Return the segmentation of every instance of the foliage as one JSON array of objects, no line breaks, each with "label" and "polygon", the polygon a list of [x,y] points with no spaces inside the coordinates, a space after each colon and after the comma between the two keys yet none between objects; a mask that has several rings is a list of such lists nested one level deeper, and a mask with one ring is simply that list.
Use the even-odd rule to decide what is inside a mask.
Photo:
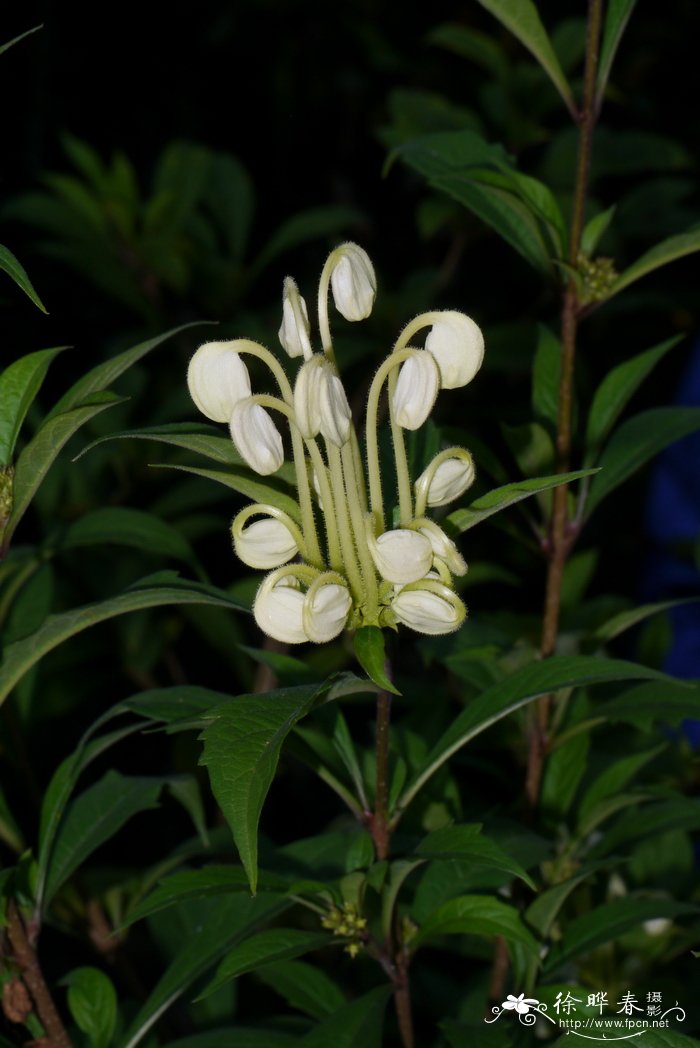
[{"label": "foliage", "polygon": [[[191,317],[217,317],[240,330],[290,256],[314,272],[318,242],[331,243],[361,219],[354,205],[289,206],[290,220],[263,220],[248,156],[178,138],[159,152],[151,178],[123,151],[105,163],[99,150],[69,135],[61,140],[75,174],[43,174],[41,187],[6,201],[3,216],[41,232],[41,252],[124,309],[123,331],[90,367],[64,346],[15,352],[0,374],[0,979],[3,1013],[0,1044],[90,1045],[96,1048],[244,1046],[525,1045],[534,1035],[501,1003],[522,993],[549,1006],[536,1031],[555,1044],[557,994],[580,1001],[605,990],[613,1015],[625,993],[658,990],[687,1010],[686,1021],[635,1037],[642,1046],[681,1048],[700,1027],[689,989],[698,972],[697,759],[684,725],[700,711],[698,681],[672,675],[667,658],[674,615],[698,601],[691,537],[676,553],[687,583],[670,592],[644,591],[638,582],[645,554],[638,523],[649,462],[700,428],[698,407],[666,404],[684,347],[673,326],[691,298],[683,290],[684,257],[700,250],[697,213],[688,203],[691,156],[683,143],[634,123],[626,107],[625,30],[644,16],[630,0],[591,1],[588,33],[581,15],[550,26],[545,4],[480,0],[429,31],[425,52],[439,57],[423,81],[402,37],[390,48],[358,14],[354,22],[380,103],[387,61],[396,73],[380,136],[401,207],[416,209],[410,247],[425,264],[416,278],[399,251],[366,336],[340,331],[335,349],[362,394],[403,309],[449,307],[474,311],[486,332],[485,393],[466,391],[405,443],[413,477],[445,447],[470,447],[479,471],[473,494],[439,519],[471,564],[459,587],[472,616],[458,633],[422,637],[369,625],[325,645],[291,650],[257,633],[250,612],[259,579],[236,567],[228,531],[241,496],[295,516],[295,476],[289,467],[261,478],[216,428],[195,422],[185,394],[186,359],[206,333]],[[0,266],[35,307],[45,308],[21,263],[0,247]],[[362,219],[377,240],[384,220],[379,204]],[[394,477],[384,477],[390,520]],[[493,1004],[500,1021],[482,1024]]]}]

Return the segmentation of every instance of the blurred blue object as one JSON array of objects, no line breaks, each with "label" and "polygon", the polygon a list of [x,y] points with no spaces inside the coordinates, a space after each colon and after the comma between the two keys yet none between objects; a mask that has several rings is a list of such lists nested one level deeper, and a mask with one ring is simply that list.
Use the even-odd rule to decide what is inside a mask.
[{"label": "blurred blue object", "polygon": [[[674,444],[660,455],[653,470],[649,487],[645,515],[646,531],[654,545],[642,582],[642,600],[647,601],[680,599],[696,596],[699,602],[672,609],[670,613],[672,628],[672,643],[665,660],[664,669],[674,676],[685,678],[700,678],[700,572],[689,554],[681,549],[690,550],[700,535],[700,432],[691,435]],[[687,406],[700,406],[700,340],[695,345],[680,383],[674,403]],[[694,746],[700,747],[700,720],[686,720],[684,724],[684,732]]]}]

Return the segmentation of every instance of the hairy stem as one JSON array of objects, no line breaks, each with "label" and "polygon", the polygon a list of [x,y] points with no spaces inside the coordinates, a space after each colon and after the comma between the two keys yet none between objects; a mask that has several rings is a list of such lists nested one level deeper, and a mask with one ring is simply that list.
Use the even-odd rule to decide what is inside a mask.
[{"label": "hairy stem", "polygon": [[[588,192],[593,131],[597,120],[596,84],[603,0],[589,0],[584,78],[583,104],[578,116],[579,133],[577,163],[569,244],[569,266],[577,268],[584,225],[586,201]],[[561,485],[554,489],[548,548],[549,559],[540,652],[544,658],[550,656],[556,648],[559,623],[563,574],[573,538],[569,520],[567,485]],[[563,473],[569,471],[572,439],[572,412],[577,335],[580,307],[575,280],[570,276],[563,297],[561,315],[561,336],[562,342],[556,449],[557,455],[557,471]],[[531,712],[526,796],[531,809],[537,805],[547,745],[552,696],[548,695],[541,698]]]},{"label": "hairy stem", "polygon": [[9,902],[7,915],[8,923],[7,932],[15,959],[21,970],[23,980],[30,993],[40,1020],[45,1030],[48,1040],[48,1048],[71,1048],[71,1043],[43,977],[35,951],[30,943],[24,923],[13,900]]}]

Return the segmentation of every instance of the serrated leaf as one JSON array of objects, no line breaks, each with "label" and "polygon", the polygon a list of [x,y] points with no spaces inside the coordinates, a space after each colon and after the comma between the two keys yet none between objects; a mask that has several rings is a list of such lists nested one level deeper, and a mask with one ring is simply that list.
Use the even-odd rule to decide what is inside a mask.
[{"label": "serrated leaf", "polygon": [[128,612],[170,604],[209,604],[219,607],[237,610],[247,610],[225,592],[203,584],[180,579],[173,573],[167,573],[167,580],[151,585],[133,587],[116,597],[48,617],[35,633],[10,645],[5,649],[3,662],[0,666],[0,706],[18,681],[46,654],[62,642],[93,625]]},{"label": "serrated leaf", "polygon": [[491,686],[469,704],[436,743],[410,781],[398,802],[398,812],[404,810],[432,775],[455,753],[477,735],[509,713],[535,698],[561,689],[616,680],[663,679],[664,675],[648,668],[634,663],[591,656],[558,656],[546,660],[534,662],[516,671],[504,680]]},{"label": "serrated leaf", "polygon": [[296,723],[306,715],[323,692],[325,686],[305,685],[270,692],[265,695],[245,695],[237,697],[235,701],[212,711],[213,720],[202,733],[204,748],[201,761],[208,769],[214,795],[231,829],[253,892],[257,883],[257,828],[264,801],[273,779],[284,740]]},{"label": "serrated leaf", "polygon": [[116,833],[134,815],[149,808],[157,807],[163,783],[160,778],[128,777],[109,771],[100,781],[77,797],[68,808],[55,838],[47,873],[45,903],[49,903],[59,888],[93,851]]},{"label": "serrated leaf", "polygon": [[596,94],[599,104],[604,94],[617,49],[629,19],[636,4],[636,0],[608,0],[598,65],[596,88]]},{"label": "serrated leaf", "polygon": [[663,342],[652,348],[625,361],[611,370],[602,381],[597,390],[592,401],[587,424],[586,446],[590,453],[601,445],[627,404],[641,384],[667,352],[681,341],[682,336],[677,336]]},{"label": "serrated leaf", "polygon": [[0,376],[0,402],[2,409],[0,416],[0,467],[10,465],[18,434],[27,411],[37,395],[50,364],[54,357],[67,347],[58,347],[39,351],[23,356],[8,366]]},{"label": "serrated leaf", "polygon": [[360,664],[372,681],[384,690],[396,695],[401,694],[386,673],[386,662],[384,633],[378,626],[365,626],[356,631],[353,639],[355,654]]},{"label": "serrated leaf", "polygon": [[31,300],[42,312],[47,313],[46,309],[34,288],[24,268],[15,256],[5,247],[0,244],[0,271],[6,272],[16,284]]},{"label": "serrated leaf", "polygon": [[532,54],[547,74],[569,109],[573,113],[576,109],[570,88],[535,6],[530,0],[478,0],[480,4],[500,21],[509,31],[513,33]]},{"label": "serrated leaf", "polygon": [[91,967],[82,967],[73,970],[61,980],[62,984],[68,986],[67,1000],[69,1009],[79,1029],[87,1035],[91,1048],[108,1048],[115,1030],[117,1017],[117,995],[111,980],[101,970]]},{"label": "serrated leaf", "polygon": [[383,1018],[386,1005],[392,993],[391,986],[380,986],[340,1008],[297,1042],[300,1048],[345,1048],[356,1048],[360,1045],[364,1048],[381,1048],[382,1044]]},{"label": "serrated leaf", "polygon": [[459,534],[475,526],[491,516],[535,494],[594,474],[597,470],[581,470],[568,473],[527,479],[511,483],[495,489],[479,497],[468,507],[454,511],[447,517],[445,522],[451,535]]},{"label": "serrated leaf", "polygon": [[283,961],[267,965],[257,971],[257,977],[285,999],[290,1006],[303,1012],[315,1019],[323,1019],[343,1007],[346,1002],[342,992],[323,970],[301,961]]},{"label": "serrated leaf", "polygon": [[586,513],[589,517],[602,501],[608,495],[663,449],[684,437],[700,429],[700,408],[684,407],[664,407],[645,411],[624,422],[614,433],[599,459],[600,472],[592,481],[586,505]]},{"label": "serrated leaf", "polygon": [[434,831],[424,838],[415,849],[416,854],[427,859],[442,858],[466,859],[478,867],[489,867],[507,872],[521,879],[535,891],[535,885],[529,876],[519,863],[505,852],[496,842],[481,834],[480,824],[471,825],[455,825]]},{"label": "serrated leaf", "polygon": [[694,228],[686,232],[670,237],[653,247],[619,275],[608,293],[607,298],[611,297],[654,270],[692,253],[700,251],[700,228]]},{"label": "serrated leaf", "polygon": [[295,929],[277,928],[263,931],[245,940],[228,953],[219,964],[215,975],[199,995],[197,1000],[207,997],[229,982],[243,974],[253,971],[269,963],[294,959],[330,944],[334,940],[327,933],[307,932]]},{"label": "serrated leaf", "polygon": [[411,942],[411,950],[416,949],[429,939],[446,934],[464,934],[490,936],[501,936],[508,942],[517,942],[523,944],[529,952],[536,954],[538,949],[537,942],[522,922],[517,910],[512,906],[492,897],[480,895],[462,895],[448,901],[426,919]]},{"label": "serrated leaf", "polygon": [[206,973],[228,949],[251,933],[260,925],[280,913],[292,904],[276,895],[261,893],[253,898],[241,892],[213,900],[206,916],[200,921],[166,970],[119,1042],[119,1048],[134,1048],[145,1036],[158,1019],[191,984]]},{"label": "serrated leaf", "polygon": [[626,897],[603,905],[588,912],[569,923],[560,942],[553,946],[543,965],[543,972],[551,973],[573,958],[589,952],[598,946],[616,940],[622,935],[638,927],[645,921],[658,918],[670,918],[698,913],[698,907],[662,898],[642,898]]}]

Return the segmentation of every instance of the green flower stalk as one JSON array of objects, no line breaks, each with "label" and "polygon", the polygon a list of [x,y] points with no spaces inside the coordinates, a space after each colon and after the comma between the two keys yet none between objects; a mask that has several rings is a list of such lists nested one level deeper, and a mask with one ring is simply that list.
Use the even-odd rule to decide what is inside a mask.
[{"label": "green flower stalk", "polygon": [[[466,608],[454,589],[453,576],[466,574],[467,566],[455,545],[426,512],[460,497],[475,480],[474,464],[470,452],[458,447],[441,450],[413,485],[409,472],[402,431],[417,429],[427,421],[440,390],[463,387],[474,378],[483,361],[484,339],[473,319],[453,310],[422,313],[408,324],[375,375],[368,396],[364,434],[365,460],[335,359],[328,312],[329,295],[344,319],[355,322],[370,316],[376,293],[376,277],[368,254],[356,244],[346,243],[332,251],[321,274],[318,296],[318,328],[323,350],[313,351],[307,305],[292,277],[285,278],[279,341],[291,359],[302,358],[293,387],[271,350],[247,339],[204,343],[193,356],[188,369],[188,388],[197,407],[210,420],[228,424],[235,447],[251,469],[264,476],[277,472],[284,461],[285,447],[275,416],[288,426],[298,497],[296,520],[271,505],[251,504],[237,515],[231,528],[235,553],[248,567],[270,571],[259,588],[253,611],[259,627],[270,636],[285,643],[326,643],[344,630],[370,625],[395,628],[400,623],[426,635],[455,631],[466,618]],[[379,405],[386,385],[401,526],[388,528],[382,490],[378,435]],[[264,361],[277,385],[277,395],[253,393],[244,358],[248,354]],[[414,344],[419,333],[425,332],[423,348]]]}]

